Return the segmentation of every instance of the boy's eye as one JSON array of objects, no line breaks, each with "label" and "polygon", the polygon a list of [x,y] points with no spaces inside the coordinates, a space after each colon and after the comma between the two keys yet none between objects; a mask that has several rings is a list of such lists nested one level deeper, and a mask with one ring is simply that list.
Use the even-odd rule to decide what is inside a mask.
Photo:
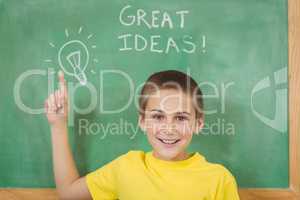
[{"label": "boy's eye", "polygon": [[156,120],[161,120],[165,117],[163,115],[155,114],[156,115],[152,115],[152,118]]},{"label": "boy's eye", "polygon": [[176,120],[181,121],[185,121],[189,119],[185,116],[176,116]]}]

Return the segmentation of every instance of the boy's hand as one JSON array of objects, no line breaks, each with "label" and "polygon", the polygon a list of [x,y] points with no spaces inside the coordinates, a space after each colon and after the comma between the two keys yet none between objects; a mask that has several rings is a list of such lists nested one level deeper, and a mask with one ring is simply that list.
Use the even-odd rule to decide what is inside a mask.
[{"label": "boy's hand", "polygon": [[45,109],[47,118],[50,125],[51,126],[61,126],[59,125],[65,126],[67,125],[68,107],[68,94],[66,84],[64,79],[64,75],[62,71],[59,71],[58,75],[59,77],[59,89],[57,90],[53,93],[49,95],[44,104]]}]

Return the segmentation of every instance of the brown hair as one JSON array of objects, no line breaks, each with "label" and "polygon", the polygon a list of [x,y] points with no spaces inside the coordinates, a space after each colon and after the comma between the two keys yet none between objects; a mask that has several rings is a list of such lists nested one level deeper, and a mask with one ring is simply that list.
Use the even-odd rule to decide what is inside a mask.
[{"label": "brown hair", "polygon": [[192,77],[182,72],[174,70],[169,70],[165,71],[161,71],[153,74],[149,77],[144,85],[141,90],[139,98],[139,112],[142,116],[144,114],[147,103],[149,96],[155,92],[160,89],[178,89],[182,90],[186,94],[190,94],[193,98],[193,102],[196,112],[196,118],[199,118],[203,116],[203,103],[202,92],[197,83]]}]

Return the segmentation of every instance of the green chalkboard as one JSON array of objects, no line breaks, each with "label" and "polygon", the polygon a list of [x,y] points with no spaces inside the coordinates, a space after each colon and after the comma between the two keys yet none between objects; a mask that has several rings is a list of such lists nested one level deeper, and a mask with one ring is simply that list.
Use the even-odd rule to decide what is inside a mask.
[{"label": "green chalkboard", "polygon": [[175,69],[191,74],[200,84],[205,96],[206,124],[200,135],[195,135],[189,150],[201,152],[209,161],[224,164],[235,176],[240,187],[277,188],[288,188],[288,151],[287,86],[288,57],[287,34],[287,0],[192,0],[148,1],[50,0],[0,0],[0,114],[0,187],[54,187],[54,180],[52,168],[50,131],[42,108],[49,91],[56,86],[56,74],[60,69],[65,71],[73,107],[69,120],[69,132],[72,148],[79,171],[83,175],[101,166],[129,150],[150,150],[145,135],[137,126],[137,118],[136,99],[132,96],[138,93],[142,84],[148,76],[154,72],[169,69]]}]

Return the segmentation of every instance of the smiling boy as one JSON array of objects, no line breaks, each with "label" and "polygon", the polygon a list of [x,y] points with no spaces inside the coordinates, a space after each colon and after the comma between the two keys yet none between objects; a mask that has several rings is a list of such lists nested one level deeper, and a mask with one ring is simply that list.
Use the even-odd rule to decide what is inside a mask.
[{"label": "smiling boy", "polygon": [[130,151],[124,154],[93,172],[88,173],[85,177],[79,177],[70,149],[67,134],[67,93],[63,74],[60,74],[60,89],[50,96],[45,103],[47,112],[47,117],[51,127],[52,137],[55,180],[57,187],[58,193],[62,199],[81,199],[110,200],[114,199],[127,200],[226,200],[239,200],[235,178],[224,166],[208,162],[199,152],[188,153],[187,148],[191,141],[193,134],[198,133],[204,125],[203,104],[202,93],[196,82],[190,76],[178,71],[170,70],[155,73],[149,77],[141,91],[139,99],[139,125],[146,134],[149,142],[153,149],[149,152],[139,151]]}]

